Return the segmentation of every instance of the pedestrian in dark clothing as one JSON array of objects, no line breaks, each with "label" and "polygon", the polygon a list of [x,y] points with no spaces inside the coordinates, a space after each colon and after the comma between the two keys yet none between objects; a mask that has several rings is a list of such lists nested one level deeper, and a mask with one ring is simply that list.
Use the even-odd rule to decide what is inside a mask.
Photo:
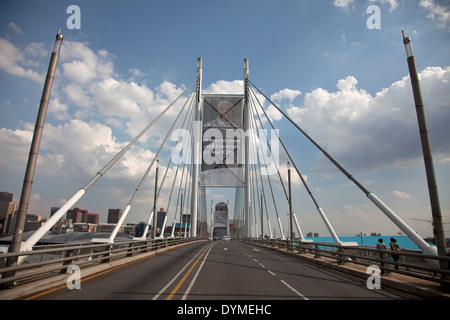
[{"label": "pedestrian in dark clothing", "polygon": [[[401,250],[400,246],[396,243],[396,239],[392,238],[390,240],[390,249],[393,251],[399,251]],[[392,258],[395,261],[393,262],[397,262],[399,258],[399,255],[397,254],[391,254]],[[399,270],[398,266],[396,263],[395,268],[397,270]]]}]

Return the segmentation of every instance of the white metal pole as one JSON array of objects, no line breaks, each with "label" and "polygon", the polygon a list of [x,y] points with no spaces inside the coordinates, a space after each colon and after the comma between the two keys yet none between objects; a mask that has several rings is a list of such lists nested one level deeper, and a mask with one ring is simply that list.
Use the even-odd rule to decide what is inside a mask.
[{"label": "white metal pole", "polygon": [[302,232],[297,219],[295,213],[293,213],[293,219],[294,219],[297,230],[299,233],[299,237],[301,241],[305,241],[305,239]]},{"label": "white metal pole", "polygon": [[164,238],[164,231],[166,227],[167,219],[167,212],[164,218],[163,224],[161,229],[160,236],[157,238],[162,239]]},{"label": "white metal pole", "polygon": [[272,238],[273,238],[273,236],[271,224],[270,219],[267,220],[269,231],[269,237]]},{"label": "white metal pole", "polygon": [[[21,252],[22,238],[28,207],[38,156],[41,140],[43,133],[48,106],[50,98],[57,65],[59,58],[59,53],[63,39],[59,27],[56,37],[48,68],[41,99],[30,149],[20,200],[14,232],[9,252]],[[12,266],[16,263],[15,258],[8,258],[8,266]]]},{"label": "white metal pole", "polygon": [[200,146],[202,141],[201,119],[201,99],[202,77],[202,58],[197,58],[197,102],[196,109],[194,119],[194,127],[193,156],[194,160],[193,167],[192,188],[191,205],[191,217],[190,232],[192,237],[197,237],[197,226],[198,204],[198,179],[200,164],[200,156],[201,150]]},{"label": "white metal pole", "polygon": [[146,224],[143,235],[141,236],[144,238],[146,238],[146,233],[147,235],[148,230],[153,218],[154,212],[155,211],[152,211]]},{"label": "white metal pole", "polygon": [[281,239],[284,240],[286,239],[284,233],[282,226],[281,220],[279,216],[278,219],[278,223],[280,230],[281,235]]},{"label": "white metal pole", "polygon": [[229,200],[227,200],[227,218],[226,222],[227,232],[227,240],[229,240]]},{"label": "white metal pole", "polygon": [[244,182],[245,186],[244,191],[244,221],[245,225],[244,234],[247,237],[251,235],[251,228],[250,223],[251,209],[250,198],[251,200],[250,189],[250,145],[249,147],[250,140],[249,133],[250,125],[249,98],[248,94],[249,86],[249,66],[248,59],[244,59],[244,112],[243,116],[244,120],[245,144],[245,171]]}]

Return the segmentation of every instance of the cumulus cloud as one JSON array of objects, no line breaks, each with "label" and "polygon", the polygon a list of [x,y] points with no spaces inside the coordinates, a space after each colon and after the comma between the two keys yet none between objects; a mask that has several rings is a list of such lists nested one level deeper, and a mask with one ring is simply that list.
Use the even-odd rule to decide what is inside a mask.
[{"label": "cumulus cloud", "polygon": [[393,190],[390,196],[391,198],[400,199],[407,199],[412,198],[412,196],[404,192],[399,191],[397,190]]},{"label": "cumulus cloud", "polygon": [[[21,50],[14,45],[6,39],[0,38],[0,69],[2,69],[10,74],[20,77],[26,78],[40,83],[43,82],[44,76],[26,66],[32,63],[26,56],[23,50]],[[29,46],[29,51],[31,48]]]},{"label": "cumulus cloud", "polygon": [[[110,128],[100,123],[94,121],[86,122],[77,119],[73,119],[68,122],[57,126],[47,124],[44,131],[38,160],[40,173],[51,176],[55,174],[71,176],[76,176],[81,173],[91,178],[123,148],[126,144],[117,142]],[[0,143],[7,152],[1,152],[0,159],[1,165],[15,171],[23,170],[28,154],[34,127],[32,124],[27,124],[24,129],[13,130],[4,128],[0,129]],[[128,151],[120,162],[108,173],[108,177],[126,177],[130,179],[135,179],[142,176],[150,162],[154,157],[154,153],[136,145]]]},{"label": "cumulus cloud", "polygon": [[23,33],[20,27],[15,24],[14,22],[10,22],[8,25],[8,27],[14,31],[15,33],[19,34],[23,34]]},{"label": "cumulus cloud", "polygon": [[419,6],[423,8],[428,12],[427,17],[431,19],[436,22],[438,27],[446,30],[450,33],[450,10],[449,5],[445,6],[438,4],[436,4],[434,0],[420,0]]},{"label": "cumulus cloud", "polygon": [[334,5],[338,7],[344,8],[348,8],[350,4],[351,4],[356,0],[334,0]]},{"label": "cumulus cloud", "polygon": [[295,98],[301,94],[301,91],[297,90],[290,89],[286,88],[275,93],[270,96],[270,99],[275,102],[282,102],[283,100],[287,100],[288,102],[292,102]]},{"label": "cumulus cloud", "polygon": [[[377,93],[373,96],[363,89],[357,87],[358,82],[355,77],[350,76],[338,81],[336,92],[329,92],[321,88],[316,89],[306,94],[302,106],[289,108],[288,113],[298,124],[309,132],[311,136],[329,151],[337,160],[354,169],[374,169],[384,167],[411,167],[423,162],[417,126],[417,120],[409,75]],[[450,157],[448,137],[450,130],[447,124],[450,120],[449,104],[450,98],[450,67],[428,67],[420,73],[422,92],[426,108],[427,118],[430,134],[434,149],[434,154],[439,161],[445,161]],[[329,164],[319,155],[316,169],[325,169]]]},{"label": "cumulus cloud", "polygon": [[398,7],[398,3],[397,0],[368,0],[373,3],[388,4],[390,5],[390,10],[388,11],[392,12]]}]

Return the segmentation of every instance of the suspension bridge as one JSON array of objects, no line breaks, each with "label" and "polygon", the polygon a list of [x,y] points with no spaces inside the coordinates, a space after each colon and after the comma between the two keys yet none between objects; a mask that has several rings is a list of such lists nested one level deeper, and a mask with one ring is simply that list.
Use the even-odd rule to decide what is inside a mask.
[{"label": "suspension bridge", "polygon": [[[23,227],[43,125],[59,54],[62,38],[58,30],[51,59],[27,167],[15,233],[10,245],[0,256],[1,291],[0,298],[67,299],[144,299],[148,300],[197,299],[287,299],[409,299],[417,297],[419,286],[430,297],[448,297],[444,289],[448,287],[448,258],[445,246],[440,241],[443,235],[436,223],[436,246],[425,241],[376,195],[363,185],[250,80],[249,60],[244,59],[242,94],[202,94],[203,59],[197,59],[197,77],[189,86],[82,187],[30,237],[22,239]],[[268,103],[311,143],[411,240],[416,244],[419,250],[400,252],[401,260],[391,261],[391,251],[360,246],[355,242],[342,241],[334,229],[296,162],[264,108]],[[125,155],[130,148],[169,114],[176,113],[175,117],[113,230],[107,237],[93,237],[89,242],[42,246],[40,241],[52,228]],[[306,238],[295,215],[292,200],[291,175],[298,176],[333,241],[329,243],[318,243]],[[133,204],[151,172],[155,174],[153,203],[142,235],[126,241],[117,239],[118,232],[133,209]],[[206,203],[206,192],[215,188],[229,188],[235,191],[234,208],[223,202],[224,210],[215,210]],[[414,79],[414,62],[409,38],[404,38],[413,87],[418,88],[418,81]],[[285,201],[289,208],[289,228],[284,230],[281,220],[280,203]],[[392,288],[413,288],[407,293],[396,290],[372,290],[377,283]],[[157,209],[159,205],[168,209],[161,224],[157,224]],[[281,173],[280,153],[288,160],[287,177]],[[72,288],[67,277],[78,270],[77,288]],[[433,218],[439,219],[434,190],[430,188],[433,204]],[[166,204],[162,201],[161,190],[166,190],[169,196]],[[282,196],[275,196],[274,184],[281,186]],[[421,104],[420,93],[414,90],[416,104]],[[425,156],[426,164],[432,167],[432,156]],[[366,281],[367,277],[376,275],[372,284]],[[169,158],[161,155],[171,149]]]}]

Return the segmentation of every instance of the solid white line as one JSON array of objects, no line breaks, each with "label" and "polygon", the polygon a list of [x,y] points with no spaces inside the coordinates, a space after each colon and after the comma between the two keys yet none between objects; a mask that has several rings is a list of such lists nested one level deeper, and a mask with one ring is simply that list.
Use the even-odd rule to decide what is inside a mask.
[{"label": "solid white line", "polygon": [[181,300],[186,300],[186,299],[198,276],[208,256],[213,245],[212,244],[208,251],[197,271],[191,282],[186,291],[182,297]]},{"label": "solid white line", "polygon": [[153,297],[152,300],[154,300],[158,299],[161,294],[171,285],[188,266],[202,251],[203,250],[203,246],[200,251],[182,268],[178,274],[176,274],[166,286],[158,292],[158,294]]},{"label": "solid white line", "polygon": [[280,280],[282,283],[292,291],[305,300],[309,300],[309,299],[295,289],[288,284],[283,280]]}]

